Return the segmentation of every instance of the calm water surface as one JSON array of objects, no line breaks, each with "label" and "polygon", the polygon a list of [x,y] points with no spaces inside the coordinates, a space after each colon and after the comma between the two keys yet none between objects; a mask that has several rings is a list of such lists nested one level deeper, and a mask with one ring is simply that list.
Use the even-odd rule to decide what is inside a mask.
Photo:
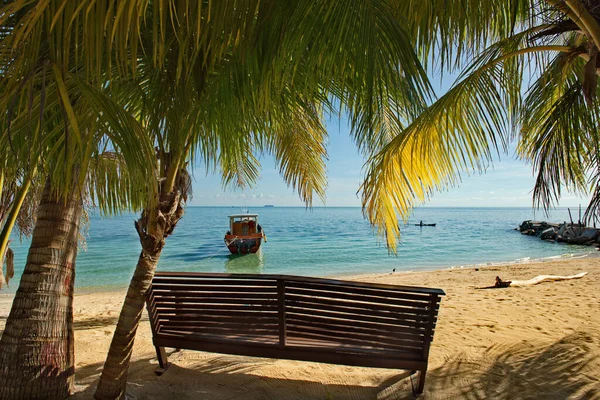
[{"label": "calm water surface", "polygon": [[[256,212],[268,238],[256,255],[232,256],[224,245],[223,236],[228,227],[228,214],[239,213],[239,208],[211,207],[188,207],[185,216],[167,242],[158,270],[200,271],[242,273],[283,273],[316,276],[361,273],[429,269],[504,262],[522,262],[535,259],[579,255],[588,252],[594,248],[543,242],[538,239],[520,235],[514,229],[520,222],[533,216],[531,208],[422,208],[415,211],[408,224],[401,227],[402,237],[397,256],[389,255],[385,246],[380,242],[363,216],[360,208],[341,208],[331,207],[308,210],[302,207],[250,208],[250,212]],[[91,217],[87,240],[87,250],[80,250],[77,260],[76,287],[115,286],[126,286],[131,276],[141,248],[134,227],[135,215],[131,214],[113,218]],[[18,243],[18,238],[14,238],[16,276],[8,291],[14,291],[25,263],[29,242]],[[567,211],[558,209],[549,219],[555,221],[568,219]],[[421,220],[425,223],[437,223],[437,227],[420,227],[412,225]]]}]

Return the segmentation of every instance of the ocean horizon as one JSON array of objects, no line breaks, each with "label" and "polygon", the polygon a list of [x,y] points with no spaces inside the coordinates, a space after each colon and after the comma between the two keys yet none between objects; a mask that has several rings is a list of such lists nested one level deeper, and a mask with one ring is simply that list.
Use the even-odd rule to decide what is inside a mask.
[{"label": "ocean horizon", "polygon": [[[523,220],[534,219],[532,207],[423,207],[415,209],[407,224],[401,224],[401,236],[396,255],[390,253],[363,215],[361,207],[328,207],[278,206],[273,207],[249,206],[249,212],[259,213],[259,221],[268,237],[258,254],[240,256],[230,254],[223,242],[223,237],[228,228],[228,215],[241,212],[239,206],[189,206],[173,235],[168,238],[158,267],[159,271],[182,271],[243,273],[267,273],[324,276],[335,276],[391,272],[395,269],[397,273],[411,271],[532,262],[538,260],[550,260],[585,256],[595,251],[595,247],[575,246],[541,241],[537,238],[525,236],[514,230]],[[102,217],[92,211],[85,235],[85,247],[80,249],[77,257],[75,287],[80,288],[115,288],[127,286],[134,270],[141,248],[133,223],[138,215],[133,213],[126,213],[116,217]],[[13,235],[12,248],[15,252],[15,275],[9,287],[4,289],[0,293],[15,292],[25,263],[30,240],[19,241],[18,235]],[[546,217],[542,212],[536,212],[536,219],[558,222],[569,221],[568,208],[557,208]],[[435,227],[414,226],[422,220],[424,224],[437,223]],[[575,220],[578,211],[572,212]]]}]

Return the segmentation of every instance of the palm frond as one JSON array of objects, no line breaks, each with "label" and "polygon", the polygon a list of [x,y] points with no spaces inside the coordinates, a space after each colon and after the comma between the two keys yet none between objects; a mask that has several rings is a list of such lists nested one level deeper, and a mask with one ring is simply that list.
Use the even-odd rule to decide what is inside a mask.
[{"label": "palm frond", "polygon": [[[512,36],[491,46],[479,56],[472,66],[462,73],[456,84],[399,133],[377,154],[369,160],[366,178],[362,186],[363,210],[370,222],[378,228],[378,233],[386,238],[387,245],[394,251],[399,232],[397,212],[405,220],[414,206],[426,200],[437,190],[443,190],[460,182],[461,172],[468,171],[484,172],[491,162],[493,153],[505,150],[519,109],[522,82],[524,72],[522,59],[532,52],[543,51],[549,48],[526,47],[530,30]],[[568,50],[569,48],[559,47],[555,50]]]},{"label": "palm frond", "polygon": [[590,164],[589,153],[592,144],[591,139],[596,136],[595,132],[598,128],[594,115],[585,103],[581,82],[578,75],[583,68],[584,63],[582,59],[571,54],[559,54],[546,67],[544,73],[535,81],[527,93],[520,116],[521,126],[518,154],[521,158],[531,162],[537,174],[533,195],[535,204],[546,209],[557,204],[561,194],[561,188],[565,186],[569,190],[585,193],[587,189],[586,176]]}]

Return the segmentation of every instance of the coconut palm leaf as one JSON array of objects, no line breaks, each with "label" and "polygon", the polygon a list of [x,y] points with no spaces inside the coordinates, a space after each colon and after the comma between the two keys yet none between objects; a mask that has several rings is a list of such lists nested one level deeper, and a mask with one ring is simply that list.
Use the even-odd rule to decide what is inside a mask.
[{"label": "coconut palm leaf", "polygon": [[385,146],[381,152],[370,159],[366,179],[362,187],[364,212],[371,222],[378,227],[379,234],[385,237],[391,249],[395,250],[395,241],[399,234],[397,211],[401,218],[407,218],[413,206],[426,200],[437,190],[443,190],[460,183],[462,171],[484,172],[490,164],[494,153],[505,150],[513,132],[524,122],[518,118],[522,108],[521,91],[525,74],[532,72],[525,65],[544,65],[551,52],[563,53],[575,60],[581,53],[581,48],[571,45],[559,45],[548,43],[538,45],[529,43],[530,36],[543,29],[547,26],[540,25],[511,36],[492,45],[482,52],[458,78],[457,83]]},{"label": "coconut palm leaf", "polygon": [[579,76],[584,66],[584,59],[565,53],[557,56],[546,68],[543,74],[533,83],[528,92],[520,115],[521,123],[521,130],[518,153],[524,159],[532,162],[537,175],[533,196],[538,205],[546,209],[557,204],[561,194],[561,188],[565,186],[568,190],[583,193],[587,192],[587,169],[591,166],[590,151],[597,135],[597,119],[593,110],[589,110],[584,98],[582,84]]},{"label": "coconut palm leaf", "polygon": [[552,20],[555,14],[552,4],[544,1],[526,0],[466,0],[458,1],[436,0],[426,1],[392,1],[397,17],[408,19],[407,29],[411,37],[415,38],[416,47],[419,51],[422,60],[429,66],[433,67],[442,74],[469,66],[472,60],[492,44],[544,22]]}]

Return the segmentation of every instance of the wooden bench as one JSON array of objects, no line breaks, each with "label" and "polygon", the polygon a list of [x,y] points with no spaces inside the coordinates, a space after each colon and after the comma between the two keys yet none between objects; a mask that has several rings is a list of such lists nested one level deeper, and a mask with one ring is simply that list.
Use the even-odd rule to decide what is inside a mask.
[{"label": "wooden bench", "polygon": [[424,389],[430,346],[433,338],[441,296],[446,293],[439,289],[377,284],[307,277],[276,275],[161,272],[155,275],[147,300],[147,307],[159,364],[158,375],[169,366],[165,347],[238,355],[308,361],[357,366],[410,370],[411,374],[420,371],[419,383],[414,392],[419,395]]}]

